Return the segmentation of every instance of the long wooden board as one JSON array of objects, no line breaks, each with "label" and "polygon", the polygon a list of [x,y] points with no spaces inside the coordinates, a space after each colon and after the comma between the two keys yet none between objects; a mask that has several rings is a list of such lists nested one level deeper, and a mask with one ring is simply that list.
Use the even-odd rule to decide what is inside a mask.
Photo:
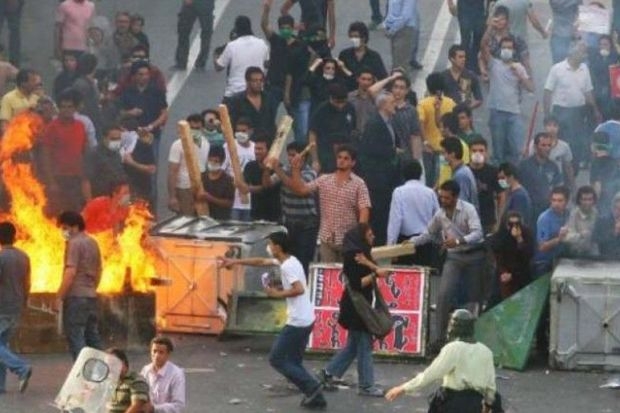
[{"label": "long wooden board", "polygon": [[[228,152],[230,156],[230,162],[233,172],[233,176],[236,187],[245,186],[245,181],[241,167],[237,150],[237,146],[232,126],[228,109],[226,105],[220,104],[218,107],[220,118],[222,133],[227,144]],[[249,194],[240,191],[241,197],[241,201],[244,205],[249,203]]]},{"label": "long wooden board", "polygon": [[[191,131],[189,123],[184,120],[182,120],[177,123],[178,128],[178,132],[182,145],[191,185],[192,191],[195,195],[204,190],[201,177],[201,172],[199,166],[198,154],[196,146],[191,135]],[[203,200],[199,200],[195,198],[194,203],[197,215],[203,216],[205,215],[209,215],[209,207],[207,202]]]}]

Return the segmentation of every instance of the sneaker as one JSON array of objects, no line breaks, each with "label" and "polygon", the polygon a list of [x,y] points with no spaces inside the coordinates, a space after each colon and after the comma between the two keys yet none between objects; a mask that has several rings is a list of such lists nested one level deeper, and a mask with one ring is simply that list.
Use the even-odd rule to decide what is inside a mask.
[{"label": "sneaker", "polygon": [[410,67],[414,70],[419,70],[423,69],[423,65],[416,61],[410,63]]},{"label": "sneaker", "polygon": [[332,375],[328,374],[326,370],[325,369],[321,369],[318,375],[318,379],[321,384],[323,388],[323,390],[331,392],[339,390],[338,389],[338,388],[334,382],[334,379]]},{"label": "sneaker", "polygon": [[300,404],[301,407],[311,410],[323,410],[327,407],[327,403],[323,395],[320,390],[322,386],[319,386],[311,396],[303,398]]},{"label": "sneaker", "polygon": [[379,388],[375,386],[370,386],[372,387],[364,388],[359,388],[358,391],[358,395],[372,397],[383,397],[384,395],[384,390]]},{"label": "sneaker", "polygon": [[29,368],[25,375],[19,379],[19,386],[18,388],[20,393],[24,393],[26,390],[28,386],[32,373],[32,368]]}]

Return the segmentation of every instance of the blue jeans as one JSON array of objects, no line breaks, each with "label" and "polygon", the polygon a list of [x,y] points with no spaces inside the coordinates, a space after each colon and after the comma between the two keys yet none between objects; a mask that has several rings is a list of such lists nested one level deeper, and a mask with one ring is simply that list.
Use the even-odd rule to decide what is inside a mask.
[{"label": "blue jeans", "polygon": [[347,344],[330,360],[325,369],[328,374],[338,377],[342,377],[353,361],[357,357],[358,387],[361,389],[367,389],[374,386],[374,373],[372,351],[372,337],[368,332],[357,330],[348,330]]},{"label": "blue jeans", "polygon": [[231,220],[246,222],[252,221],[251,220],[251,210],[249,209],[241,209],[233,208],[231,211]]},{"label": "blue jeans", "polygon": [[467,19],[461,18],[458,20],[461,39],[461,45],[465,48],[467,61],[466,62],[466,67],[470,70],[479,74],[479,70],[477,57],[479,53],[481,41],[486,27],[484,18],[480,19]]},{"label": "blue jeans", "polygon": [[380,6],[380,0],[370,0],[369,3],[370,3],[371,13],[371,21],[374,23],[379,24],[383,22],[383,17],[381,13]]},{"label": "blue jeans", "polygon": [[98,307],[96,298],[82,297],[66,297],[63,302],[63,322],[64,332],[68,342],[70,352],[74,361],[83,347],[88,346],[97,349],[102,349],[102,344],[98,329]]},{"label": "blue jeans", "polygon": [[16,328],[19,317],[15,315],[2,315],[0,318],[0,393],[4,393],[6,389],[6,370],[8,369],[22,379],[27,374],[30,368],[27,362],[12,352],[9,347],[8,344]]},{"label": "blue jeans", "polygon": [[572,41],[571,37],[563,37],[552,35],[550,39],[550,45],[552,60],[553,64],[557,63],[563,60],[567,57],[570,47]]},{"label": "blue jeans", "polygon": [[297,258],[303,266],[307,278],[309,263],[313,260],[316,248],[318,231],[319,227],[318,217],[308,217],[308,219],[301,221],[303,220],[286,221],[285,223],[289,236],[291,254]]},{"label": "blue jeans", "polygon": [[318,381],[303,366],[303,355],[314,324],[306,327],[296,327],[287,324],[281,331],[272,347],[269,358],[270,365],[276,370],[299,388],[306,396],[310,396],[320,385]]},{"label": "blue jeans", "polygon": [[309,126],[310,115],[311,101],[309,100],[301,100],[292,110],[292,114],[291,114],[294,119],[294,123],[293,125],[295,137],[295,141],[299,143],[306,144]]},{"label": "blue jeans", "polygon": [[490,109],[489,126],[492,139],[493,149],[493,158],[497,164],[504,162],[510,162],[514,164],[518,164],[522,153],[525,140],[525,129],[522,118],[520,114]]}]

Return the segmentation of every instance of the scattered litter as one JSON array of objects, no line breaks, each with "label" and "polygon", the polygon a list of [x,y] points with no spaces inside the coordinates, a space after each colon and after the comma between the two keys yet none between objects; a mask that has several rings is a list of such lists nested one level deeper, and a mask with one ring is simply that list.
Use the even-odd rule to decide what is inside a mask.
[{"label": "scattered litter", "polygon": [[263,389],[268,389],[268,390],[273,388],[274,386],[270,384],[263,383],[262,385],[261,383],[261,387],[265,388]]},{"label": "scattered litter", "polygon": [[224,352],[221,352],[219,353],[221,357],[226,357],[228,354]]},{"label": "scattered litter", "polygon": [[214,373],[216,370],[213,368],[185,368],[184,370],[186,374],[197,373]]},{"label": "scattered litter", "polygon": [[246,365],[244,363],[240,363],[236,365],[238,366],[236,367],[240,368],[244,368]]},{"label": "scattered litter", "polygon": [[249,347],[247,347],[243,350],[248,353],[251,352],[251,348]]},{"label": "scattered litter", "polygon": [[243,403],[243,401],[242,399],[234,398],[229,400],[229,404],[233,405],[237,405]]},{"label": "scattered litter", "polygon": [[620,376],[617,376],[610,378],[606,383],[600,386],[600,388],[606,388],[615,389],[619,389],[620,387]]},{"label": "scattered litter", "polygon": [[510,380],[511,378],[509,376],[503,375],[496,375],[496,378],[502,380]]},{"label": "scattered litter", "polygon": [[550,370],[545,370],[545,375],[549,375],[550,374]]}]

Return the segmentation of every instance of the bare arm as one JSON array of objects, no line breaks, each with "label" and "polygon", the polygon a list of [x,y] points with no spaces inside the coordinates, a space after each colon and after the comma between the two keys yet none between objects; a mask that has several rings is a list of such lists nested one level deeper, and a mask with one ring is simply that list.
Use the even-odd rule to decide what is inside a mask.
[{"label": "bare arm", "polygon": [[286,290],[282,289],[277,289],[269,287],[270,288],[265,288],[265,291],[269,297],[278,298],[286,298],[295,297],[304,294],[304,288],[301,282],[297,281],[292,284],[290,289]]},{"label": "bare arm", "polygon": [[62,58],[63,31],[62,28],[63,27],[61,23],[56,23],[55,28],[55,52],[57,60]]},{"label": "bare arm", "polygon": [[133,400],[131,406],[124,412],[127,413],[142,413],[147,402],[146,401],[138,400]]},{"label": "bare arm", "polygon": [[180,168],[180,163],[169,162],[168,165],[167,188],[168,186],[168,205],[170,209],[174,211],[178,210],[178,200],[176,194],[176,185]]},{"label": "bare arm", "polygon": [[273,31],[269,24],[269,17],[271,8],[273,4],[273,0],[264,0],[263,4],[263,8],[261,16],[261,28],[267,39],[268,39],[273,35]]},{"label": "bare arm", "polygon": [[312,165],[313,169],[319,174],[321,167],[318,154],[318,149],[317,138],[316,133],[311,129],[308,134],[308,143],[312,146],[310,150],[311,155],[313,160]]},{"label": "bare arm", "polygon": [[366,208],[361,208],[359,212],[359,223],[368,223],[370,214],[370,208],[364,207]]},{"label": "bare arm", "polygon": [[281,7],[280,11],[281,15],[288,15],[293,6],[294,3],[290,0],[285,0]]},{"label": "bare arm", "polygon": [[383,79],[376,82],[368,88],[368,93],[374,98],[379,95],[388,83],[402,76],[403,75],[397,72]]},{"label": "bare arm", "polygon": [[529,20],[532,25],[539,33],[543,39],[546,39],[548,36],[547,32],[541,24],[537,16],[532,7],[530,7],[530,8],[527,15]]},{"label": "bare arm", "polygon": [[71,285],[72,284],[76,274],[76,267],[65,267],[63,274],[61,285],[57,293],[57,297],[61,300],[63,300],[68,292]]}]

